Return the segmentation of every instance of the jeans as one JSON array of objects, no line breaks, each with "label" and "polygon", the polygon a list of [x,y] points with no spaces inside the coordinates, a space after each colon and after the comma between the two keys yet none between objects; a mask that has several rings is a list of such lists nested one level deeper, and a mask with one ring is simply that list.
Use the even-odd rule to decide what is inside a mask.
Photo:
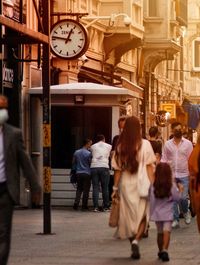
[{"label": "jeans", "polygon": [[85,209],[88,207],[89,189],[90,191],[91,181],[91,176],[87,174],[83,173],[78,173],[77,176],[77,187],[76,196],[75,200],[74,205],[79,206],[80,201],[82,193],[83,193],[82,202],[82,208]]},{"label": "jeans", "polygon": [[99,184],[101,184],[102,193],[103,201],[103,208],[108,208],[109,206],[109,189],[110,173],[108,168],[98,167],[100,168],[91,168],[91,172],[93,189],[93,202],[94,208],[98,208],[99,206],[98,202],[99,198]]},{"label": "jeans", "polygon": [[189,177],[185,177],[181,178],[176,178],[175,181],[182,184],[184,187],[184,189],[182,193],[180,201],[177,203],[178,202],[174,202],[174,220],[180,221],[179,220],[179,212],[178,205],[180,208],[181,211],[182,209],[183,214],[187,213],[189,209],[188,204],[188,199],[189,183]]}]

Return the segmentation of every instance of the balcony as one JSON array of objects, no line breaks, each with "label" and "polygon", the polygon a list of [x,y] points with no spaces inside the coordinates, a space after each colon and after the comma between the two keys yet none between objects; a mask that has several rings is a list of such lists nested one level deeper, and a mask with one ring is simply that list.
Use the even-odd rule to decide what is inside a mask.
[{"label": "balcony", "polygon": [[[109,23],[109,27],[106,28],[104,35],[104,39],[103,43],[106,56],[106,62],[114,65],[117,65],[120,61],[121,56],[130,50],[138,47],[142,45],[142,41],[144,32],[143,21],[143,5],[142,1],[123,0],[119,1],[108,0],[106,1],[101,1],[99,8],[99,14],[104,15],[117,14],[117,16],[114,22]],[[128,14],[126,15],[131,18],[130,23],[125,23],[124,17],[118,14]]]}]

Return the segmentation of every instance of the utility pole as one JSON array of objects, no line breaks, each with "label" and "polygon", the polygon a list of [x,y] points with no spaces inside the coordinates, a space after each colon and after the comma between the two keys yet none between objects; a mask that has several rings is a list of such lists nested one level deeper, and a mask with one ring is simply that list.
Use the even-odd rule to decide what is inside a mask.
[{"label": "utility pole", "polygon": [[[43,98],[43,207],[44,221],[43,226],[44,234],[51,234],[51,131],[50,108],[50,46],[49,42],[43,44],[43,48],[42,50],[43,54],[42,73]],[[50,1],[42,0],[43,23],[44,34],[49,36],[50,32]]]}]

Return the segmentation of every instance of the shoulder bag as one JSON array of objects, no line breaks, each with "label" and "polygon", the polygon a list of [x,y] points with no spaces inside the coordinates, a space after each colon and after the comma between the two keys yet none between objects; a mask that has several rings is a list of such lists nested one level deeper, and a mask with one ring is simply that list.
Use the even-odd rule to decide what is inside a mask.
[{"label": "shoulder bag", "polygon": [[120,197],[118,193],[116,193],[116,196],[112,198],[112,204],[109,220],[109,226],[112,227],[117,227],[118,225],[119,220],[120,204]]}]

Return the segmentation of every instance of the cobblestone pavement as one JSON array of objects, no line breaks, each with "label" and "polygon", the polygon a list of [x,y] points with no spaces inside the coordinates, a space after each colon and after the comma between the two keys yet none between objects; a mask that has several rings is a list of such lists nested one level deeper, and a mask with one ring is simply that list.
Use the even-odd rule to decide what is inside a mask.
[{"label": "cobblestone pavement", "polygon": [[[145,239],[140,243],[141,259],[137,261],[130,259],[130,246],[128,240],[121,240],[113,238],[114,229],[108,226],[109,213],[100,213],[73,211],[67,208],[61,209],[52,209],[52,235],[37,234],[43,232],[43,210],[15,210],[14,217],[12,239],[11,252],[9,261],[9,265],[40,265],[44,264],[49,265],[125,265],[133,264],[142,265],[156,265],[163,263],[157,259],[156,234],[155,224],[151,224],[150,227],[149,237]],[[181,218],[181,228],[173,230],[169,252],[171,258],[167,265],[195,265],[200,264],[200,236],[197,231],[196,222],[194,218],[188,227]]]}]

